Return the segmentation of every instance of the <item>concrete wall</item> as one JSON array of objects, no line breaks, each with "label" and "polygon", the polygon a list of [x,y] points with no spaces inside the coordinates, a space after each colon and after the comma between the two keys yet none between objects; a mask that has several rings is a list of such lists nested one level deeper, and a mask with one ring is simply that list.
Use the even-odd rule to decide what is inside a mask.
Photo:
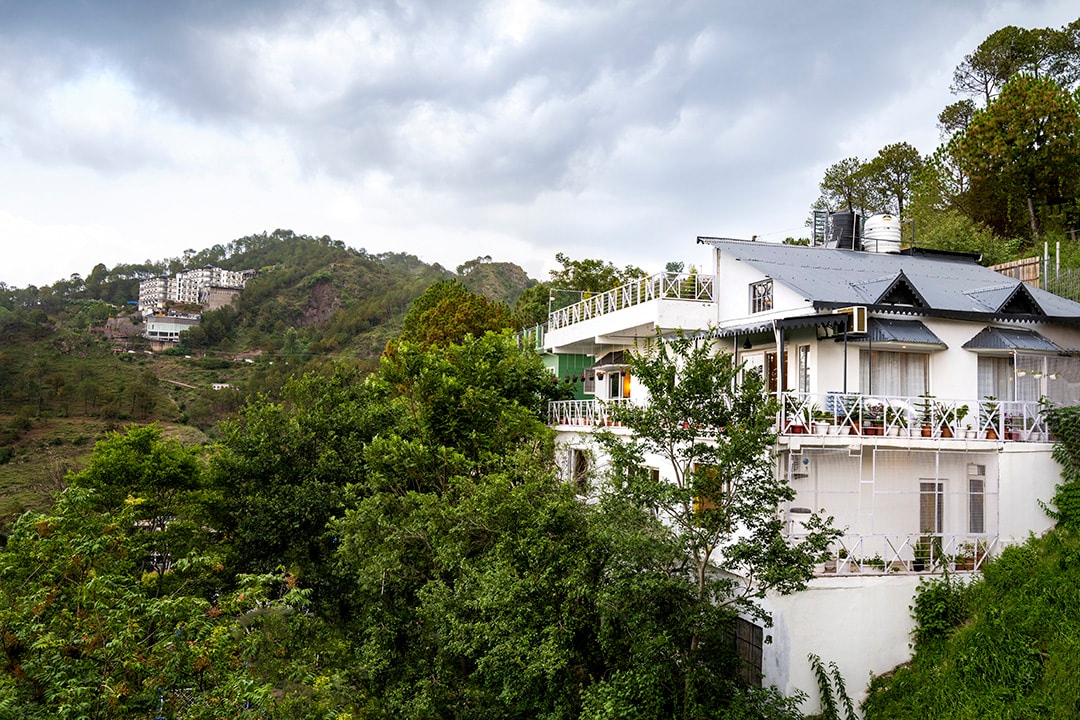
[{"label": "concrete wall", "polygon": [[805,591],[786,596],[769,596],[764,605],[773,615],[773,627],[764,631],[773,641],[765,645],[763,655],[764,685],[776,685],[786,696],[800,689],[809,696],[803,710],[816,713],[820,708],[817,686],[807,657],[812,651],[825,663],[835,662],[844,678],[850,694],[857,704],[863,699],[871,675],[881,674],[908,660],[910,635],[914,625],[909,609],[920,578],[916,575],[853,576],[814,579]]},{"label": "concrete wall", "polygon": [[1005,443],[1000,456],[1000,535],[1003,541],[1023,542],[1031,531],[1038,535],[1053,527],[1053,522],[1042,509],[1039,502],[1049,503],[1055,491],[1055,486],[1061,482],[1061,468],[1050,456],[1052,445],[1048,443]]}]

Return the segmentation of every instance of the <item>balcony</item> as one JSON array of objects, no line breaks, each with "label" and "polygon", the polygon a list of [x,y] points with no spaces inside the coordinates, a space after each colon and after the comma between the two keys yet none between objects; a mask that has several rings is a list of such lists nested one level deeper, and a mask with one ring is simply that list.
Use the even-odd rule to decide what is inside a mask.
[{"label": "balcony", "polygon": [[915,438],[1039,442],[1049,442],[1050,436],[1042,403],[1035,401],[999,401],[988,397],[981,400],[944,399],[926,395],[911,397],[862,395],[857,393],[828,392],[822,395],[789,392],[783,394],[777,425],[780,435],[846,435]]},{"label": "balcony", "polygon": [[[915,397],[873,396],[850,393],[829,392],[824,394],[784,393],[776,426],[780,436],[817,435],[935,439],[959,439],[992,441],[1047,442],[1051,439],[1041,403],[1033,401],[962,400],[920,396]],[[611,407],[632,401],[627,399],[607,401],[593,399],[550,402],[548,409],[548,424],[563,426],[596,426],[619,425],[611,419]]]},{"label": "balcony", "polygon": [[613,289],[593,295],[574,304],[554,311],[549,316],[549,327],[552,331],[562,329],[574,324],[638,305],[657,300],[685,300],[703,302],[714,302],[714,277],[710,275],[678,273],[659,273],[649,277],[638,279]]},{"label": "balcony", "polygon": [[[966,572],[979,570],[990,557],[1001,550],[1002,544],[998,536],[991,534],[955,534],[945,533],[929,535],[905,534],[850,534],[842,536],[832,546],[829,559],[815,569],[816,577],[840,576],[858,574],[924,573],[939,572],[943,570]],[[791,533],[790,538],[799,539],[798,533]]]},{"label": "balcony", "polygon": [[614,421],[611,416],[611,410],[620,405],[632,403],[631,399],[601,400],[592,399],[590,400],[578,400],[556,401],[549,402],[548,409],[548,424],[553,425],[590,426],[620,426],[621,424]]}]

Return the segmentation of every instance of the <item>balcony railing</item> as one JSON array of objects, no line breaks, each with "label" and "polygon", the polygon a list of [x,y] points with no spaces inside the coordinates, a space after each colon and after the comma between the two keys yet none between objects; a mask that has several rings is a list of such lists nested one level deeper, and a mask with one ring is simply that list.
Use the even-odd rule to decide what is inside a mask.
[{"label": "balcony railing", "polygon": [[782,394],[778,428],[782,435],[815,434],[939,438],[953,438],[1045,442],[1050,439],[1043,404],[1036,401],[1000,401],[989,398],[979,400],[941,399],[926,395],[913,397],[879,396],[834,392],[818,395],[790,392]]},{"label": "balcony railing", "polygon": [[660,299],[714,302],[714,278],[710,275],[678,273],[660,273],[649,277],[638,279],[613,289],[587,297],[572,305],[553,311],[549,316],[549,329],[554,330],[640,304]]},{"label": "balcony railing", "polygon": [[[1044,442],[1051,440],[1042,404],[1034,401],[960,400],[924,396],[912,397],[878,396],[834,392],[821,395],[794,393],[783,394],[776,427],[780,435],[843,435],[1005,441]],[[592,399],[550,402],[548,409],[548,422],[553,425],[596,426],[614,424],[610,416],[610,407],[631,401],[627,399],[607,401]]]},{"label": "balcony railing", "polygon": [[[846,575],[861,573],[912,573],[950,571],[972,571],[980,569],[989,557],[1001,550],[1001,542],[995,534],[942,534],[851,534],[840,537],[830,548],[830,557],[815,570],[817,576]],[[790,533],[791,539],[799,540],[799,533]]]},{"label": "balcony railing", "polygon": [[556,425],[599,426],[621,425],[611,418],[611,409],[619,405],[632,403],[630,399],[618,399],[604,401],[593,399],[586,400],[552,401],[548,407],[549,424]]}]

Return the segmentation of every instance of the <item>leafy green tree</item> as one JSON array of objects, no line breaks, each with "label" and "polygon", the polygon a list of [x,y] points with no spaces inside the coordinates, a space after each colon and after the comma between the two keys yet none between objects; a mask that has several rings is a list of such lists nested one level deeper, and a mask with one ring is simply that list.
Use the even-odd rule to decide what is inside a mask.
[{"label": "leafy green tree", "polygon": [[316,601],[321,602],[326,592],[333,594],[336,580],[332,565],[334,542],[325,530],[329,520],[345,510],[345,486],[362,478],[365,446],[393,420],[384,400],[388,388],[375,380],[366,381],[344,366],[338,366],[329,377],[313,373],[286,382],[280,403],[262,396],[242,408],[238,418],[221,424],[222,436],[210,460],[209,484],[221,494],[224,503],[214,525],[228,535],[234,565],[239,572],[264,573],[282,566],[316,591]]},{"label": "leafy green tree", "polygon": [[898,142],[886,146],[878,151],[877,155],[867,163],[862,171],[877,197],[881,199],[881,204],[874,209],[893,213],[905,218],[905,205],[910,198],[914,179],[921,170],[923,163],[921,156],[915,148],[906,142]]},{"label": "leafy green tree", "polygon": [[525,290],[515,303],[513,310],[516,328],[529,328],[544,324],[548,321],[548,317],[551,307],[551,284],[542,282],[531,286]]},{"label": "leafy green tree", "polygon": [[492,301],[481,295],[469,291],[459,280],[449,280],[434,283],[418,298],[414,301],[403,321],[401,341],[418,343],[425,346],[444,346],[454,343],[459,343],[469,334],[478,337],[489,331],[497,332],[509,328],[513,324],[509,308],[505,304]]},{"label": "leafy green tree", "polygon": [[[815,515],[808,524],[808,535],[798,542],[785,539],[777,507],[795,497],[794,489],[777,476],[772,452],[777,402],[766,394],[760,374],[742,371],[729,353],[717,349],[712,341],[681,336],[660,340],[630,357],[630,373],[647,389],[648,403],[617,406],[614,417],[632,431],[627,435],[603,432],[598,440],[611,459],[608,492],[656,511],[689,560],[692,581],[697,597],[718,608],[728,606],[767,620],[756,601],[769,592],[789,593],[803,588],[837,532],[827,520]],[[648,457],[658,457],[664,462],[661,481],[641,471]]]},{"label": "leafy green tree", "polygon": [[975,104],[969,97],[947,105],[938,115],[938,127],[942,137],[947,138],[960,131],[966,130],[976,110]]},{"label": "leafy green tree", "polygon": [[1007,202],[1008,216],[1000,220],[993,218],[989,223],[999,234],[1006,235],[1017,230],[1017,219],[1026,216],[1030,224],[1031,236],[1037,238],[1039,231],[1038,210],[1054,205],[1073,202],[1080,194],[1080,105],[1074,97],[1051,80],[1026,75],[1017,77],[1008,83],[998,97],[973,117],[967,130],[958,140],[957,151],[974,184],[981,183],[997,188]]},{"label": "leafy green tree", "polygon": [[820,197],[813,205],[814,209],[834,211],[844,209],[850,209],[864,214],[876,205],[872,188],[867,179],[864,162],[857,157],[850,157],[835,163],[825,170],[819,186]]},{"label": "leafy green tree", "polygon": [[1036,55],[1035,38],[1030,30],[1013,26],[1006,26],[989,35],[971,54],[967,55],[954,71],[951,89],[953,93],[979,97],[987,106],[1007,82],[1016,74],[1031,67]]},{"label": "leafy green tree", "polygon": [[593,293],[602,292],[624,284],[636,278],[646,277],[647,273],[639,268],[629,265],[620,270],[611,263],[596,259],[574,260],[562,252],[556,254],[556,259],[563,267],[559,270],[550,270],[550,286],[556,290],[569,290]]},{"label": "leafy green tree", "polygon": [[38,718],[175,717],[264,717],[272,707],[271,690],[284,688],[280,668],[261,660],[303,629],[307,594],[284,576],[246,576],[234,582],[221,558],[218,534],[207,525],[206,505],[199,496],[201,468],[191,451],[161,437],[156,427],[145,427],[111,435],[97,445],[87,469],[75,475],[50,512],[25,514],[17,520],[0,555],[0,717]]}]

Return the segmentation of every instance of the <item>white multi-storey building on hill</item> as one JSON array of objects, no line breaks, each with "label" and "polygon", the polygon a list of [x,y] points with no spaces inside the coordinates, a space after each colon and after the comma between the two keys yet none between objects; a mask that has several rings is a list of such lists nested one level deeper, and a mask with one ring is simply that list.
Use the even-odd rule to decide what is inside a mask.
[{"label": "white multi-storey building on hill", "polygon": [[[625,364],[625,353],[661,332],[707,333],[784,399],[777,419],[776,470],[797,491],[797,500],[777,509],[796,539],[809,512],[823,510],[844,533],[805,592],[765,600],[775,624],[750,636],[773,638],[750,654],[763,681],[789,693],[816,687],[807,658],[809,651],[838,664],[853,690],[861,690],[868,673],[882,673],[909,659],[910,607],[919,579],[944,568],[960,573],[975,573],[986,557],[1051,525],[1040,504],[1049,501],[1060,478],[1043,412],[1048,404],[1080,404],[1080,305],[980,266],[972,256],[910,251],[885,253],[699,238],[712,255],[713,274],[659,274],[588,298],[552,313],[539,345],[549,356],[584,356],[578,399],[551,404],[549,421],[557,431],[567,476],[585,472],[596,447],[589,439],[612,403],[649,402]],[[671,471],[656,457],[654,476]]]},{"label": "white multi-storey building on hill", "polygon": [[247,280],[254,275],[254,271],[229,271],[210,266],[182,272],[170,277],[157,277],[140,282],[138,307],[140,312],[148,314],[165,307],[168,302],[207,306],[211,301],[211,288],[242,289]]}]

